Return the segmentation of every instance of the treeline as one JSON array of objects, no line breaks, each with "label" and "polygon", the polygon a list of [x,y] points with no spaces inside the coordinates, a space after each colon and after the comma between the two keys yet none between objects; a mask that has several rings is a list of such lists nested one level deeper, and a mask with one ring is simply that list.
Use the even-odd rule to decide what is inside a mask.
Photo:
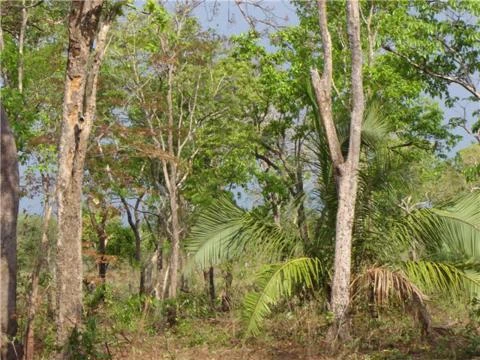
[{"label": "treeline", "polygon": [[[97,0],[69,1],[0,1],[2,21],[0,31],[2,98],[2,255],[1,294],[2,358],[34,358],[39,337],[49,321],[56,324],[53,351],[59,359],[76,358],[97,309],[112,301],[111,286],[123,283],[118,277],[124,267],[136,277],[135,285],[121,291],[140,300],[142,322],[148,315],[151,301],[167,306],[161,315],[172,325],[185,309],[175,300],[188,293],[204,294],[213,310],[242,309],[245,336],[260,334],[263,320],[290,298],[318,302],[330,319],[325,338],[333,348],[350,338],[352,313],[367,308],[373,317],[385,306],[404,306],[418,320],[425,336],[435,332],[427,300],[432,294],[442,300],[453,296],[467,302],[478,295],[480,222],[478,198],[480,148],[478,19],[480,8],[477,2],[409,1],[292,1],[299,23],[280,27],[274,9],[263,7],[262,2],[238,1],[236,7],[250,26],[250,31],[227,38],[208,28],[195,16],[205,5],[202,1],[182,1],[166,4],[150,0],[141,5],[130,1]],[[19,195],[41,198],[42,215],[34,218],[25,215],[17,225]],[[459,128],[473,144],[453,154],[452,148],[460,141]],[[462,116],[446,118],[445,109],[461,110]],[[22,166],[20,183],[16,173],[16,157]],[[259,23],[269,24],[267,33],[260,32]],[[22,241],[15,240],[15,228]]]}]

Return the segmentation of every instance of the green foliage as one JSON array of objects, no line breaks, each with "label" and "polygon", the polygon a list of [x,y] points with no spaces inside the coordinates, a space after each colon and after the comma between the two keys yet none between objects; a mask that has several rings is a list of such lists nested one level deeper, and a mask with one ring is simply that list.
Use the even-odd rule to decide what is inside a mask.
[{"label": "green foliage", "polygon": [[135,241],[131,229],[127,227],[119,222],[112,222],[107,225],[107,233],[109,234],[109,238],[106,249],[106,253],[109,255],[114,255],[120,258],[128,261],[133,264],[135,256]]},{"label": "green foliage", "polygon": [[[309,70],[323,66],[315,1],[293,1],[300,23],[276,29],[267,39],[255,30],[226,39],[207,29],[186,4],[177,4],[174,11],[155,0],[147,0],[138,10],[134,1],[105,1],[105,16],[123,17],[113,23],[112,38],[100,76],[96,118],[92,136],[97,141],[88,150],[85,193],[112,206],[119,195],[128,199],[143,197],[141,210],[142,252],[150,253],[159,245],[168,259],[171,218],[169,183],[177,184],[184,250],[191,256],[185,274],[191,276],[196,265],[203,269],[247,262],[236,281],[253,291],[245,297],[243,312],[247,334],[259,335],[262,323],[283,300],[299,294],[308,297],[313,289],[321,293],[329,286],[334,250],[337,197],[334,173],[310,83]],[[460,103],[447,86],[451,81],[418,70],[419,66],[438,74],[466,79],[478,77],[479,66],[477,2],[433,1],[362,2],[362,44],[365,51],[364,76],[368,109],[362,127],[362,150],[359,173],[359,193],[355,211],[352,264],[355,278],[365,280],[365,288],[374,284],[375,294],[423,304],[423,291],[434,298],[477,296],[480,290],[480,196],[476,190],[461,198],[456,195],[476,188],[479,176],[478,145],[465,148],[455,159],[442,159],[459,137],[451,132],[451,126],[467,126],[466,116],[445,124],[441,101],[450,107]],[[5,46],[1,54],[2,104],[6,107],[26,168],[24,174],[30,195],[37,191],[39,177],[54,178],[58,135],[63,101],[67,3],[43,1],[30,9],[25,45],[23,93],[18,92],[19,43],[19,10],[12,2],[2,2],[2,24]],[[70,350],[78,359],[105,358],[102,340],[124,332],[153,335],[163,328],[189,340],[191,346],[212,342],[226,344],[227,333],[215,334],[195,328],[195,320],[216,317],[207,297],[193,292],[165,301],[118,292],[108,284],[86,295],[87,320],[85,329],[73,336]],[[333,46],[334,75],[333,111],[343,151],[349,142],[350,81],[344,2],[329,2],[329,24]],[[31,266],[39,255],[41,218],[32,216],[19,218],[19,297],[24,300]],[[135,242],[131,230],[117,217],[106,222],[107,254],[117,256],[131,271],[149,262],[135,262]],[[240,189],[257,194],[260,205],[247,212],[232,201],[231,189]],[[91,225],[85,222],[83,238],[97,240]],[[52,274],[41,272],[41,287],[50,286]],[[248,274],[263,265],[254,284],[249,284]],[[478,131],[477,111],[472,111],[473,133]],[[177,172],[173,180],[164,173],[175,165]],[[384,357],[399,358],[404,354],[393,350]],[[54,343],[51,333],[44,342],[48,348]],[[55,240],[53,220],[50,241]]]},{"label": "green foliage", "polygon": [[295,289],[302,288],[303,290],[314,289],[318,280],[321,269],[319,260],[308,258],[298,258],[289,260],[284,263],[268,265],[259,273],[256,284],[260,290],[257,292],[248,294],[244,301],[244,308],[243,317],[247,325],[246,328],[247,335],[258,335],[260,331],[260,325],[267,315],[271,313],[271,308],[281,300],[291,297],[294,293]]},{"label": "green foliage", "polygon": [[256,211],[247,212],[239,208],[225,196],[200,213],[191,231],[190,236],[186,241],[186,250],[193,254],[190,267],[196,264],[203,268],[224,263],[229,260],[239,258],[247,252],[254,253],[258,256],[265,255],[273,260],[292,253],[297,246],[301,246],[301,242],[296,233],[273,223],[260,212]]},{"label": "green foliage", "polygon": [[102,337],[99,333],[97,319],[94,317],[90,317],[85,322],[85,329],[81,331],[75,328],[69,340],[67,351],[71,359],[78,360],[105,359],[111,359],[111,356],[107,353],[98,349],[100,344],[102,344]]}]

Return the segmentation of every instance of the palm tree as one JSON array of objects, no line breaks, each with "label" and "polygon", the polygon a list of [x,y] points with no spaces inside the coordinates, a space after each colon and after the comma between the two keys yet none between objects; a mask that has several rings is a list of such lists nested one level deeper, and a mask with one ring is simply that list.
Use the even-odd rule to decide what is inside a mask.
[{"label": "palm tree", "polygon": [[[475,292],[480,278],[480,221],[479,192],[470,194],[449,203],[430,208],[425,206],[405,214],[398,205],[398,184],[405,182],[405,161],[390,150],[393,139],[389,135],[389,127],[381,121],[373,105],[364,120],[363,129],[362,165],[360,172],[360,182],[354,229],[353,254],[353,294],[355,301],[368,301],[378,305],[398,297],[403,304],[408,303],[427,334],[430,330],[431,323],[426,304],[427,294],[462,294]],[[298,293],[318,289],[328,290],[333,257],[336,205],[336,189],[322,129],[314,118],[315,130],[309,142],[316,174],[315,205],[309,220],[310,241],[304,241],[291,211],[304,199],[292,199],[290,206],[286,206],[280,225],[257,209],[250,211],[242,210],[225,196],[200,214],[187,242],[186,249],[192,255],[190,263],[206,268],[240,258],[248,252],[268,262],[259,273],[255,285],[256,291],[247,295],[244,302],[243,314],[248,334],[259,334],[261,323],[279,301]],[[339,125],[339,134],[345,144],[348,140],[346,128]]]}]

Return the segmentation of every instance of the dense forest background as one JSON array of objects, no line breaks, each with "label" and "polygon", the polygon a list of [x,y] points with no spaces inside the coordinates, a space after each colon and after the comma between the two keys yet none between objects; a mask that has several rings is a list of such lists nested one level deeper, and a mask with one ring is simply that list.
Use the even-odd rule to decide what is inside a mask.
[{"label": "dense forest background", "polygon": [[469,359],[480,356],[480,1],[376,1],[288,1],[237,0],[228,2],[191,0],[167,1],[91,0],[81,1],[0,0],[0,38],[2,130],[0,319],[2,359]]}]

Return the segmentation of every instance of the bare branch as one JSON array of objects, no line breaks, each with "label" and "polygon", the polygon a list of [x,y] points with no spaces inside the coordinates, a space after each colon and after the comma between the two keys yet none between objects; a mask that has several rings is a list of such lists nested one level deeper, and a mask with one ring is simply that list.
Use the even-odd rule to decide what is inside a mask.
[{"label": "bare branch", "polygon": [[317,0],[320,30],[322,42],[324,63],[323,76],[321,77],[316,69],[311,69],[311,79],[315,92],[317,103],[325,131],[332,160],[335,167],[338,168],[344,161],[339,140],[333,118],[332,107],[332,45],[327,23],[326,0]]},{"label": "bare branch", "polygon": [[363,60],[360,33],[360,25],[358,0],[351,0],[347,2],[347,20],[352,62],[351,84],[352,90],[352,105],[350,131],[349,148],[348,156],[347,160],[353,171],[357,171],[361,142],[361,135],[364,107],[364,99],[362,74]]}]

